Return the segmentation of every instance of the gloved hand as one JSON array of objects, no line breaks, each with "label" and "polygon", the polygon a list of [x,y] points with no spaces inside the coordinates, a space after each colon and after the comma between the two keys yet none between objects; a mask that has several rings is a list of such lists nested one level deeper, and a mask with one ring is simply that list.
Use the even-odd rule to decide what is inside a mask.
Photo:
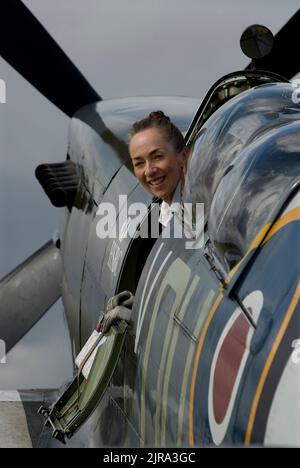
[{"label": "gloved hand", "polygon": [[123,319],[128,323],[130,323],[131,317],[131,310],[133,303],[134,298],[133,294],[129,291],[124,291],[110,298],[107,302],[106,311],[103,316],[101,320],[101,329],[102,333],[106,333],[108,331],[112,324],[119,320]]},{"label": "gloved hand", "polygon": [[110,298],[107,302],[106,311],[112,310],[113,309],[117,306],[121,306],[121,305],[125,307],[132,308],[134,298],[133,294],[129,291],[123,291],[118,294]]},{"label": "gloved hand", "polygon": [[101,322],[101,332],[104,334],[108,331],[112,324],[119,320],[124,320],[128,323],[130,323],[132,310],[126,307],[122,306],[116,306],[115,308],[111,309],[105,313]]}]

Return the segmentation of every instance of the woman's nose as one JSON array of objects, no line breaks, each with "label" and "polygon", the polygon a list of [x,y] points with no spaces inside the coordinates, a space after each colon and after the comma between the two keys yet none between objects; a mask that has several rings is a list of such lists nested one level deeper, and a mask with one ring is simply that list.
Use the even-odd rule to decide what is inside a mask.
[{"label": "woman's nose", "polygon": [[157,172],[157,168],[155,166],[152,162],[148,162],[146,165],[145,171],[145,175],[147,176],[151,176],[155,174]]}]

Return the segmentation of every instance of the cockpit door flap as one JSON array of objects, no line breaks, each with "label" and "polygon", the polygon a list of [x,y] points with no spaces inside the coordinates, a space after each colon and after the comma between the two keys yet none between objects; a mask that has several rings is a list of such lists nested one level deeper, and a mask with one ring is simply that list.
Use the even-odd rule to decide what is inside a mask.
[{"label": "cockpit door flap", "polygon": [[73,381],[54,404],[49,407],[41,407],[38,412],[46,418],[45,425],[53,429],[52,436],[65,444],[65,437],[70,438],[83,424],[95,409],[103,396],[109,384],[121,354],[126,335],[127,323],[120,320],[117,324],[112,326],[109,331],[103,338],[98,349],[89,374],[86,380],[81,373],[75,376]]}]

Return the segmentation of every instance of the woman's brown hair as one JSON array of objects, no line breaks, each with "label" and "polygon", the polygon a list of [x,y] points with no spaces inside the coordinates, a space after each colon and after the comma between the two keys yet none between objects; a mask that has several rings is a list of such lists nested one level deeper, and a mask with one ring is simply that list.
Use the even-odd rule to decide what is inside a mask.
[{"label": "woman's brown hair", "polygon": [[168,141],[171,141],[177,151],[180,152],[184,149],[185,145],[184,137],[180,131],[172,122],[169,117],[165,115],[161,110],[151,112],[147,117],[146,117],[134,123],[131,130],[129,134],[129,144],[133,136],[142,131],[151,128],[157,128],[163,132],[164,132]]}]

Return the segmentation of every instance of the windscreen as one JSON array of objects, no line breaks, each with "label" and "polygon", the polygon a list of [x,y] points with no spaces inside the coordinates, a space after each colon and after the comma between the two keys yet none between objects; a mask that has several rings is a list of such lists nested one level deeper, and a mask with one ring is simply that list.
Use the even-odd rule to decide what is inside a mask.
[{"label": "windscreen", "polygon": [[205,204],[205,211],[208,216],[214,194],[222,178],[245,154],[245,149],[258,138],[272,130],[289,124],[300,119],[300,108],[299,104],[294,103],[292,98],[295,90],[290,83],[276,83],[258,86],[242,93],[225,104],[210,117],[200,131],[191,150],[186,177],[184,195],[185,200]]}]

